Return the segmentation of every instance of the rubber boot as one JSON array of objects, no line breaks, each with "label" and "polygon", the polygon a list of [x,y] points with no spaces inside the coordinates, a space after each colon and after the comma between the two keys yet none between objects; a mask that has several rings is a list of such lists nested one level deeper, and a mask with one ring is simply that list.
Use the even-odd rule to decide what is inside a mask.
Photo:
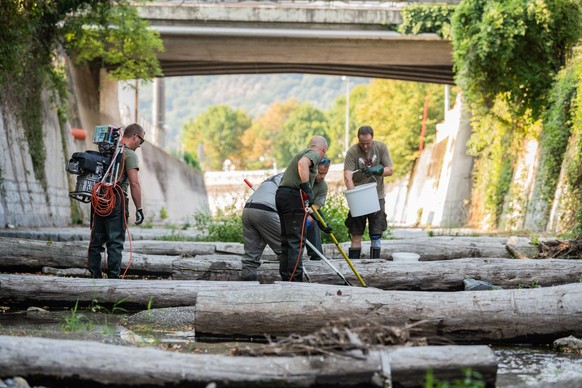
[{"label": "rubber boot", "polygon": [[258,281],[258,275],[256,274],[246,274],[248,275],[241,276],[241,280],[244,281]]},{"label": "rubber boot", "polygon": [[253,268],[243,267],[241,271],[241,280],[244,281],[258,281],[258,275],[256,269]]},{"label": "rubber boot", "polygon": [[380,256],[381,248],[375,247],[370,247],[370,258],[373,259],[380,259]]},{"label": "rubber boot", "polygon": [[361,257],[361,248],[349,248],[349,259],[353,260],[356,259],[360,259]]}]

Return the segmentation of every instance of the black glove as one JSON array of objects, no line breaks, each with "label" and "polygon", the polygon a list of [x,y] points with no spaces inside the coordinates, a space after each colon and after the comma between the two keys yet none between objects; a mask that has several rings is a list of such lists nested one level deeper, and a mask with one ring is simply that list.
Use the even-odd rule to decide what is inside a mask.
[{"label": "black glove", "polygon": [[383,175],[384,171],[384,166],[380,164],[379,165],[375,165],[377,166],[363,168],[362,171],[367,177],[371,177],[372,175],[381,176]]},{"label": "black glove", "polygon": [[319,222],[318,224],[320,230],[327,234],[331,234],[333,230],[332,229],[328,224],[326,227],[323,227]]},{"label": "black glove", "polygon": [[304,182],[299,185],[300,189],[304,192],[307,197],[308,198],[302,198],[308,200],[309,204],[311,205],[314,201],[314,195],[310,184],[308,183],[310,182]]},{"label": "black glove", "polygon": [[136,214],[136,220],[135,224],[138,225],[142,224],[143,220],[144,222],[144,216],[143,211],[140,207],[140,209],[137,209]]},{"label": "black glove", "polygon": [[324,222],[326,226],[324,228],[323,223],[318,220],[317,221],[318,226],[320,229],[322,231],[327,234],[331,234],[332,233],[332,229],[330,225],[328,224],[323,215],[324,214],[320,212],[322,211],[318,211],[319,216],[320,216],[322,221]]}]

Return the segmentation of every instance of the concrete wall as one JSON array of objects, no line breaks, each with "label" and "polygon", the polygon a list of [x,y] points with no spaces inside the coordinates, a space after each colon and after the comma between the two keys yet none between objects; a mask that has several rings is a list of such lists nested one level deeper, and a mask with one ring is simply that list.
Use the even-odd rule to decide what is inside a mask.
[{"label": "concrete wall", "polygon": [[[93,132],[96,125],[109,124],[126,126],[129,122],[121,122],[117,94],[117,82],[107,79],[103,72],[98,77],[87,68],[75,68],[69,65],[70,109],[70,120],[61,127],[54,104],[50,103],[48,95],[44,97],[43,140],[47,157],[45,162],[46,188],[36,179],[23,129],[12,112],[4,107],[0,124],[0,227],[25,226],[66,226],[72,222],[71,208],[75,207],[80,209],[83,223],[88,225],[90,206],[71,199],[68,194],[73,190],[76,177],[66,173],[65,166],[72,153],[97,148],[92,143]],[[143,205],[146,221],[156,223],[189,223],[196,212],[209,212],[203,175],[149,143],[137,151],[141,161],[140,176]],[[71,134],[71,128],[84,128],[88,134],[85,140],[75,140]],[[130,221],[134,220],[135,209],[130,200]],[[166,210],[167,218],[161,219],[161,208]]]},{"label": "concrete wall", "polygon": [[[152,220],[157,223],[164,222],[176,224],[192,223],[194,215],[199,212],[208,213],[209,209],[205,184],[203,174],[179,161],[159,148],[150,144],[144,144],[141,148],[140,160],[141,164],[140,173],[140,180],[142,189],[143,207],[146,221]],[[161,218],[163,208],[169,217],[165,220]],[[133,203],[129,209],[133,212]]]},{"label": "concrete wall", "polygon": [[466,224],[470,204],[469,200],[472,187],[471,182],[471,176],[473,160],[467,153],[466,145],[471,132],[469,114],[464,107],[462,100],[458,98],[453,109],[446,112],[445,122],[437,125],[438,134],[435,143],[425,148],[416,163],[411,177],[407,177],[390,183],[387,187],[387,213],[391,222],[404,225],[436,226],[443,227],[460,227]]},{"label": "concrete wall", "polygon": [[27,140],[25,136],[25,132],[13,113],[3,106],[0,124],[0,227],[17,226],[34,226],[39,225],[62,226],[70,224],[71,212],[68,194],[69,190],[68,181],[64,169],[64,156],[62,142],[62,135],[56,110],[52,109],[48,96],[44,96],[43,101],[44,110],[43,139],[46,155],[44,171],[46,178],[46,187],[36,178]]}]

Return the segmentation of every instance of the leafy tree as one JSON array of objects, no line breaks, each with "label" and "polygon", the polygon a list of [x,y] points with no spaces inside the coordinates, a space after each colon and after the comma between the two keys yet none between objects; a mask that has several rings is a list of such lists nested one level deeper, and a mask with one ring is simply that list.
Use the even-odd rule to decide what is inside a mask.
[{"label": "leafy tree", "polygon": [[186,151],[185,153],[184,151],[183,159],[186,164],[190,166],[196,170],[201,170],[199,161],[198,160],[195,155],[190,152]]},{"label": "leafy tree", "polygon": [[315,135],[319,135],[324,136],[328,127],[328,122],[323,112],[315,108],[308,103],[303,103],[290,113],[288,120],[283,124],[283,134],[277,138],[275,143],[273,144],[275,157],[281,164],[281,166],[287,166],[295,154],[301,150],[306,148],[311,137]]},{"label": "leafy tree", "polygon": [[469,102],[491,108],[496,97],[502,94],[519,114],[531,108],[534,118],[538,118],[545,104],[545,98],[556,74],[564,64],[567,56],[582,34],[582,6],[579,0],[465,0],[458,5],[453,20],[453,50],[457,83],[463,90]]},{"label": "leafy tree", "polygon": [[251,125],[251,118],[248,114],[241,110],[234,111],[229,107],[221,105],[211,107],[194,121],[191,121],[183,127],[183,141],[186,151],[196,153],[198,149],[198,144],[202,144],[204,154],[202,158],[199,154],[199,159],[205,170],[218,170],[222,169],[223,162],[227,159],[231,160],[235,166],[241,166],[242,162],[242,152],[241,136]]},{"label": "leafy tree", "polygon": [[395,167],[394,172],[396,176],[403,176],[409,172],[413,162],[419,156],[419,146],[424,110],[425,99],[428,98],[428,113],[424,140],[424,144],[429,144],[435,139],[436,131],[436,124],[444,120],[444,93],[442,85],[375,79],[369,86],[365,100],[357,107],[355,114],[357,123],[361,125],[371,125],[374,129],[375,140],[387,143]]},{"label": "leafy tree", "polygon": [[295,100],[290,100],[286,102],[277,102],[271,105],[266,113],[260,116],[245,132],[241,140],[243,147],[242,153],[244,157],[242,167],[252,169],[268,168],[272,167],[275,160],[273,153],[273,145],[283,132],[283,127],[291,112],[299,107],[299,102]]},{"label": "leafy tree", "polygon": [[[150,24],[138,16],[137,9],[128,1],[123,0],[111,1],[99,1],[93,0],[71,15],[67,17],[63,26],[63,37],[62,42],[67,50],[75,54],[74,59],[77,64],[82,64],[98,59],[103,66],[112,67],[111,75],[118,80],[138,79],[149,79],[162,74],[156,53],[163,50],[163,44],[158,32],[147,28]],[[86,12],[88,7],[91,12]]]},{"label": "leafy tree", "polygon": [[[329,147],[326,156],[335,163],[342,163],[344,159],[345,143],[345,131],[346,101],[345,97],[340,97],[334,101],[334,103],[330,110],[326,113],[329,121],[329,127],[326,133],[327,138],[329,143]],[[355,107],[359,106],[365,99],[368,89],[368,85],[358,85],[350,92],[349,99],[349,114],[348,147],[354,143],[357,129],[360,125],[357,121]]]}]

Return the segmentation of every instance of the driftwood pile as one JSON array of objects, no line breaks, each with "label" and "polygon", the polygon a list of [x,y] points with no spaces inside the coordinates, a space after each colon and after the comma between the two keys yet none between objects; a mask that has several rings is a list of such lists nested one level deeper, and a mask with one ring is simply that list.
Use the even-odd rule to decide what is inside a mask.
[{"label": "driftwood pile", "polygon": [[365,323],[358,326],[350,324],[349,320],[343,319],[338,322],[330,322],[316,332],[304,336],[293,334],[286,338],[281,339],[275,342],[269,338],[269,343],[261,347],[237,347],[230,353],[234,355],[255,356],[332,355],[331,356],[343,355],[347,357],[361,358],[360,354],[348,353],[356,350],[365,355],[378,346],[424,346],[428,345],[426,338],[413,335],[415,326],[421,325],[423,322],[401,326],[387,326],[375,323]]},{"label": "driftwood pile", "polygon": [[533,258],[540,259],[582,259],[582,240],[539,240],[539,253]]}]

